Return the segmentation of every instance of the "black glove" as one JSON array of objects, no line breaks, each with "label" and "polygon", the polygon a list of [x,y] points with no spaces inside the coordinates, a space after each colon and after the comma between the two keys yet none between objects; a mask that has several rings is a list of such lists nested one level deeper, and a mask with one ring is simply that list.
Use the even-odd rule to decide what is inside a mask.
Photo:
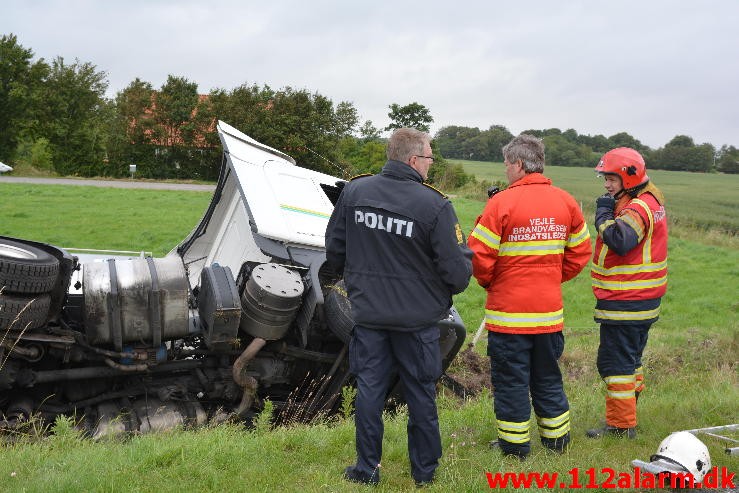
[{"label": "black glove", "polygon": [[599,196],[596,200],[596,209],[604,208],[612,212],[615,208],[616,202],[614,198],[610,195],[606,193],[605,195]]},{"label": "black glove", "polygon": [[616,202],[615,199],[608,194],[604,194],[596,199],[595,224],[599,232],[600,230],[600,226],[606,221],[614,219],[614,211]]},{"label": "black glove", "polygon": [[487,189],[487,194],[489,198],[491,198],[496,194],[500,192],[500,191],[499,187],[495,186],[492,186]]}]

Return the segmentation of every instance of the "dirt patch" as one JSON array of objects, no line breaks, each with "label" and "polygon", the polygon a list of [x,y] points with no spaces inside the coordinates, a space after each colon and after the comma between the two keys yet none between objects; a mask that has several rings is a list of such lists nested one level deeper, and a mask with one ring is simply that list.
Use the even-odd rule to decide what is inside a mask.
[{"label": "dirt patch", "polygon": [[464,387],[466,395],[473,396],[478,394],[485,388],[492,390],[490,378],[490,360],[474,351],[472,347],[468,347],[457,355],[453,362],[447,370],[446,374],[459,384]]}]

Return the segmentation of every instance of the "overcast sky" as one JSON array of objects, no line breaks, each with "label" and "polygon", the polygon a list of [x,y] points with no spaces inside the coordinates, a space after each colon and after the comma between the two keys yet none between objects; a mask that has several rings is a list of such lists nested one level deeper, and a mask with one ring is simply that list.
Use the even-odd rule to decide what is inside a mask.
[{"label": "overcast sky", "polygon": [[494,124],[504,125],[514,134],[530,128],[573,128],[580,133],[612,135],[624,130],[653,148],[661,147],[677,134],[687,134],[699,143],[739,145],[739,0],[631,0],[433,1],[215,0],[0,0],[0,34],[16,33],[19,43],[34,52],[36,58],[89,61],[107,73],[111,98],[138,76],[158,89],[171,73],[197,83],[201,94],[216,88],[232,89],[242,84],[266,84],[275,89],[289,86],[322,94],[335,102],[349,101],[357,108],[361,121],[371,120],[378,129],[388,124],[388,105],[417,102],[429,108],[434,119],[432,133],[446,124],[486,128]]}]

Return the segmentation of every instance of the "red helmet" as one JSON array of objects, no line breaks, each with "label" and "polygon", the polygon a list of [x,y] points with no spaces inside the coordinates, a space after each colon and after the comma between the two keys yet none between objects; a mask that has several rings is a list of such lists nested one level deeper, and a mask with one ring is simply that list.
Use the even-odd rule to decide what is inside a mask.
[{"label": "red helmet", "polygon": [[612,150],[604,154],[595,169],[598,174],[615,174],[621,177],[623,187],[627,190],[648,182],[649,178],[646,173],[646,168],[644,160],[640,153],[633,149],[625,147],[621,147]]}]

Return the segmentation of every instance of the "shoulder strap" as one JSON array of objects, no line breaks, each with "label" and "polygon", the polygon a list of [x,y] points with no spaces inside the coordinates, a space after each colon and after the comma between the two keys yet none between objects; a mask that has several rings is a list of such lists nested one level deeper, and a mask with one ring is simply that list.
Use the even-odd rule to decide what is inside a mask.
[{"label": "shoulder strap", "polygon": [[429,184],[424,182],[423,185],[433,190],[446,199],[449,198],[445,194],[433,186]]}]

